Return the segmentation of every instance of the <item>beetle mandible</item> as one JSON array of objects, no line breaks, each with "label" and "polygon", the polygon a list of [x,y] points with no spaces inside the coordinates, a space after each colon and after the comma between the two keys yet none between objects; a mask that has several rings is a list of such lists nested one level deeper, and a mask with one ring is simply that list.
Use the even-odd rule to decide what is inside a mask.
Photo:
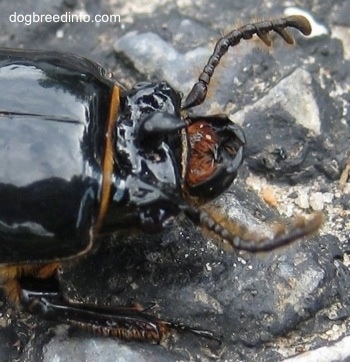
[{"label": "beetle mandible", "polygon": [[[0,157],[2,164],[0,176],[0,278],[2,287],[10,300],[19,304],[27,311],[43,317],[112,336],[158,342],[170,329],[187,328],[147,314],[138,307],[123,307],[110,309],[71,304],[62,297],[56,275],[69,262],[88,252],[101,236],[132,227],[143,232],[155,232],[165,227],[180,213],[184,213],[195,224],[226,240],[233,248],[254,252],[271,250],[313,233],[319,228],[322,219],[318,214],[310,220],[300,222],[289,231],[281,231],[271,239],[253,240],[233,232],[200,207],[222,193],[231,185],[244,158],[245,137],[241,128],[224,115],[190,115],[188,110],[202,103],[205,99],[211,77],[222,56],[242,39],[249,39],[255,34],[268,45],[272,44],[268,32],[275,31],[288,43],[295,41],[285,28],[295,28],[307,36],[312,28],[303,16],[290,17],[246,25],[221,38],[194,86],[185,100],[166,82],[141,82],[128,91],[111,79],[100,65],[77,55],[65,53],[32,50],[0,49]],[[27,277],[52,280],[50,290],[34,287]],[[187,329],[203,336],[210,336],[209,332]]]}]

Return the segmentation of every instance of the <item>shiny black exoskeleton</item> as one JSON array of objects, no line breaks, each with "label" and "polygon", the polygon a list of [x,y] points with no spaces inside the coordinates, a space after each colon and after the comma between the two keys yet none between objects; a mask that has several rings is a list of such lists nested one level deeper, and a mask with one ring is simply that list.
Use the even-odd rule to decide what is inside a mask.
[{"label": "shiny black exoskeleton", "polygon": [[[251,24],[234,31],[221,39],[194,87],[184,102],[178,92],[165,82],[155,83],[139,83],[130,90],[125,90],[108,76],[107,72],[97,64],[81,57],[67,53],[6,49],[0,49],[0,270],[1,284],[10,299],[21,304],[26,310],[44,317],[102,333],[127,338],[159,341],[170,328],[181,328],[174,324],[146,314],[137,307],[104,309],[72,304],[64,300],[54,280],[57,272],[72,260],[88,252],[101,236],[130,228],[152,233],[166,227],[182,211],[196,224],[211,231],[213,235],[226,240],[235,248],[252,251],[269,250],[314,232],[320,226],[320,217],[298,224],[290,233],[282,232],[272,239],[254,240],[230,232],[235,229],[223,225],[199,207],[222,193],[231,185],[243,160],[244,132],[224,115],[201,116],[188,114],[186,110],[203,102],[213,71],[228,48],[256,34],[269,45],[268,31],[274,30],[290,43],[294,39],[286,32],[285,27],[294,27],[308,35],[311,27],[305,18],[296,16],[274,21]],[[39,279],[52,279],[50,290],[35,287],[23,279],[24,275]],[[187,328],[206,337],[209,333]]]}]

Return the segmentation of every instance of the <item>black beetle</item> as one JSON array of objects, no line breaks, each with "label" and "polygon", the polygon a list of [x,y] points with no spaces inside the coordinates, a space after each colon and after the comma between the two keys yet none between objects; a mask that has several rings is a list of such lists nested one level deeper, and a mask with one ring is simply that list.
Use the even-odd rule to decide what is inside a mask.
[{"label": "black beetle", "polygon": [[[18,303],[26,310],[44,317],[104,334],[130,339],[143,339],[158,342],[170,328],[185,328],[147,314],[138,307],[101,308],[82,305],[74,305],[64,300],[60,292],[58,273],[69,262],[88,252],[102,236],[130,228],[147,232],[156,232],[170,223],[182,211],[196,224],[230,243],[233,248],[254,251],[270,250],[315,232],[323,219],[318,215],[309,221],[300,221],[289,233],[282,230],[271,239],[257,240],[234,234],[233,221],[226,220],[222,224],[200,206],[215,198],[231,185],[243,160],[244,134],[240,127],[232,123],[226,115],[196,116],[189,114],[187,110],[204,102],[210,79],[221,58],[229,48],[256,34],[270,46],[269,31],[275,31],[288,43],[293,43],[293,38],[284,28],[294,27],[306,35],[312,30],[305,17],[293,16],[287,18],[246,25],[230,33],[219,40],[198,81],[182,104],[181,94],[165,82],[155,83],[144,82],[136,84],[131,90],[125,90],[99,65],[82,57],[65,53],[28,50],[0,49],[0,155],[1,160],[0,187],[0,271],[1,285],[10,299]],[[207,332],[186,328],[203,336],[211,336]]]}]

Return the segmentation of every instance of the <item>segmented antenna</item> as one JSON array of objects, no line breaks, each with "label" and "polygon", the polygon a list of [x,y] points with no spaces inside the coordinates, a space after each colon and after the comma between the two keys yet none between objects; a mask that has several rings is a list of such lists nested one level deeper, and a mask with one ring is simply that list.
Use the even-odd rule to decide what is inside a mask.
[{"label": "segmented antenna", "polygon": [[285,29],[289,27],[295,28],[305,35],[309,35],[311,32],[311,26],[309,22],[305,17],[299,15],[295,15],[284,18],[268,21],[263,21],[242,26],[238,29],[234,30],[218,40],[216,44],[213,52],[197,81],[188,95],[182,107],[184,109],[191,108],[200,104],[205,100],[207,93],[207,88],[215,69],[219,63],[222,56],[225,55],[229,48],[235,46],[243,39],[251,39],[255,33],[267,46],[271,46],[272,42],[269,32],[273,31],[280,35],[287,44],[294,44],[294,39],[290,33]]},{"label": "segmented antenna", "polygon": [[279,230],[272,238],[268,238],[258,239],[251,236],[246,238],[238,235],[235,235],[216,221],[206,212],[191,206],[187,206],[184,211],[187,216],[197,225],[202,227],[212,232],[217,236],[227,241],[234,249],[254,252],[269,251],[286,245],[298,239],[314,234],[320,227],[323,222],[323,213],[315,213],[311,219],[307,220],[304,218],[298,218],[292,227],[290,231],[285,231],[284,228]]}]

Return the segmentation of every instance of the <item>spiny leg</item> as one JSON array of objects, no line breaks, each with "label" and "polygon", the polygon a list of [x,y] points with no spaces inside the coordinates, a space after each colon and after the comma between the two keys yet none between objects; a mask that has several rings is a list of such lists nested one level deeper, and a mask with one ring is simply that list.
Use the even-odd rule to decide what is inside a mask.
[{"label": "spiny leg", "polygon": [[29,313],[36,314],[45,319],[70,325],[77,328],[100,335],[109,336],[130,340],[147,340],[159,343],[164,335],[168,332],[169,328],[163,321],[142,312],[138,306],[105,308],[83,305],[75,305],[65,302],[60,294],[61,293],[36,291],[24,289],[21,290],[21,303]]},{"label": "spiny leg", "polygon": [[211,232],[216,236],[225,240],[235,249],[253,252],[269,251],[289,244],[294,241],[313,234],[317,232],[323,222],[323,217],[322,213],[315,213],[311,219],[307,221],[304,217],[297,218],[292,227],[291,230],[287,231],[283,228],[279,229],[272,238],[258,238],[248,234],[245,235],[239,230],[241,226],[226,218],[225,221],[226,225],[224,226],[207,212],[191,207],[185,207],[184,211],[191,220],[196,224]]},{"label": "spiny leg", "polygon": [[202,337],[217,340],[213,334],[209,331],[192,328],[181,324],[163,320],[145,313],[145,309],[138,305],[127,306],[103,307],[70,303],[65,300],[60,290],[59,281],[56,276],[60,264],[49,264],[44,266],[12,267],[0,267],[0,275],[3,279],[2,286],[11,301],[20,304],[25,311],[40,316],[41,318],[70,325],[74,327],[101,335],[115,337],[128,340],[138,340],[159,343],[170,330],[175,330],[193,333]]},{"label": "spiny leg", "polygon": [[255,33],[267,46],[271,46],[272,42],[270,37],[269,32],[273,31],[280,35],[286,43],[293,44],[294,40],[291,34],[285,29],[289,27],[296,28],[305,35],[309,35],[311,32],[311,26],[309,22],[305,17],[296,15],[270,21],[263,21],[245,25],[229,33],[217,41],[215,48],[212,54],[194,86],[188,95],[181,109],[188,109],[203,103],[206,97],[208,86],[215,69],[219,63],[222,56],[225,55],[229,48],[235,46],[243,39],[251,39]]}]

